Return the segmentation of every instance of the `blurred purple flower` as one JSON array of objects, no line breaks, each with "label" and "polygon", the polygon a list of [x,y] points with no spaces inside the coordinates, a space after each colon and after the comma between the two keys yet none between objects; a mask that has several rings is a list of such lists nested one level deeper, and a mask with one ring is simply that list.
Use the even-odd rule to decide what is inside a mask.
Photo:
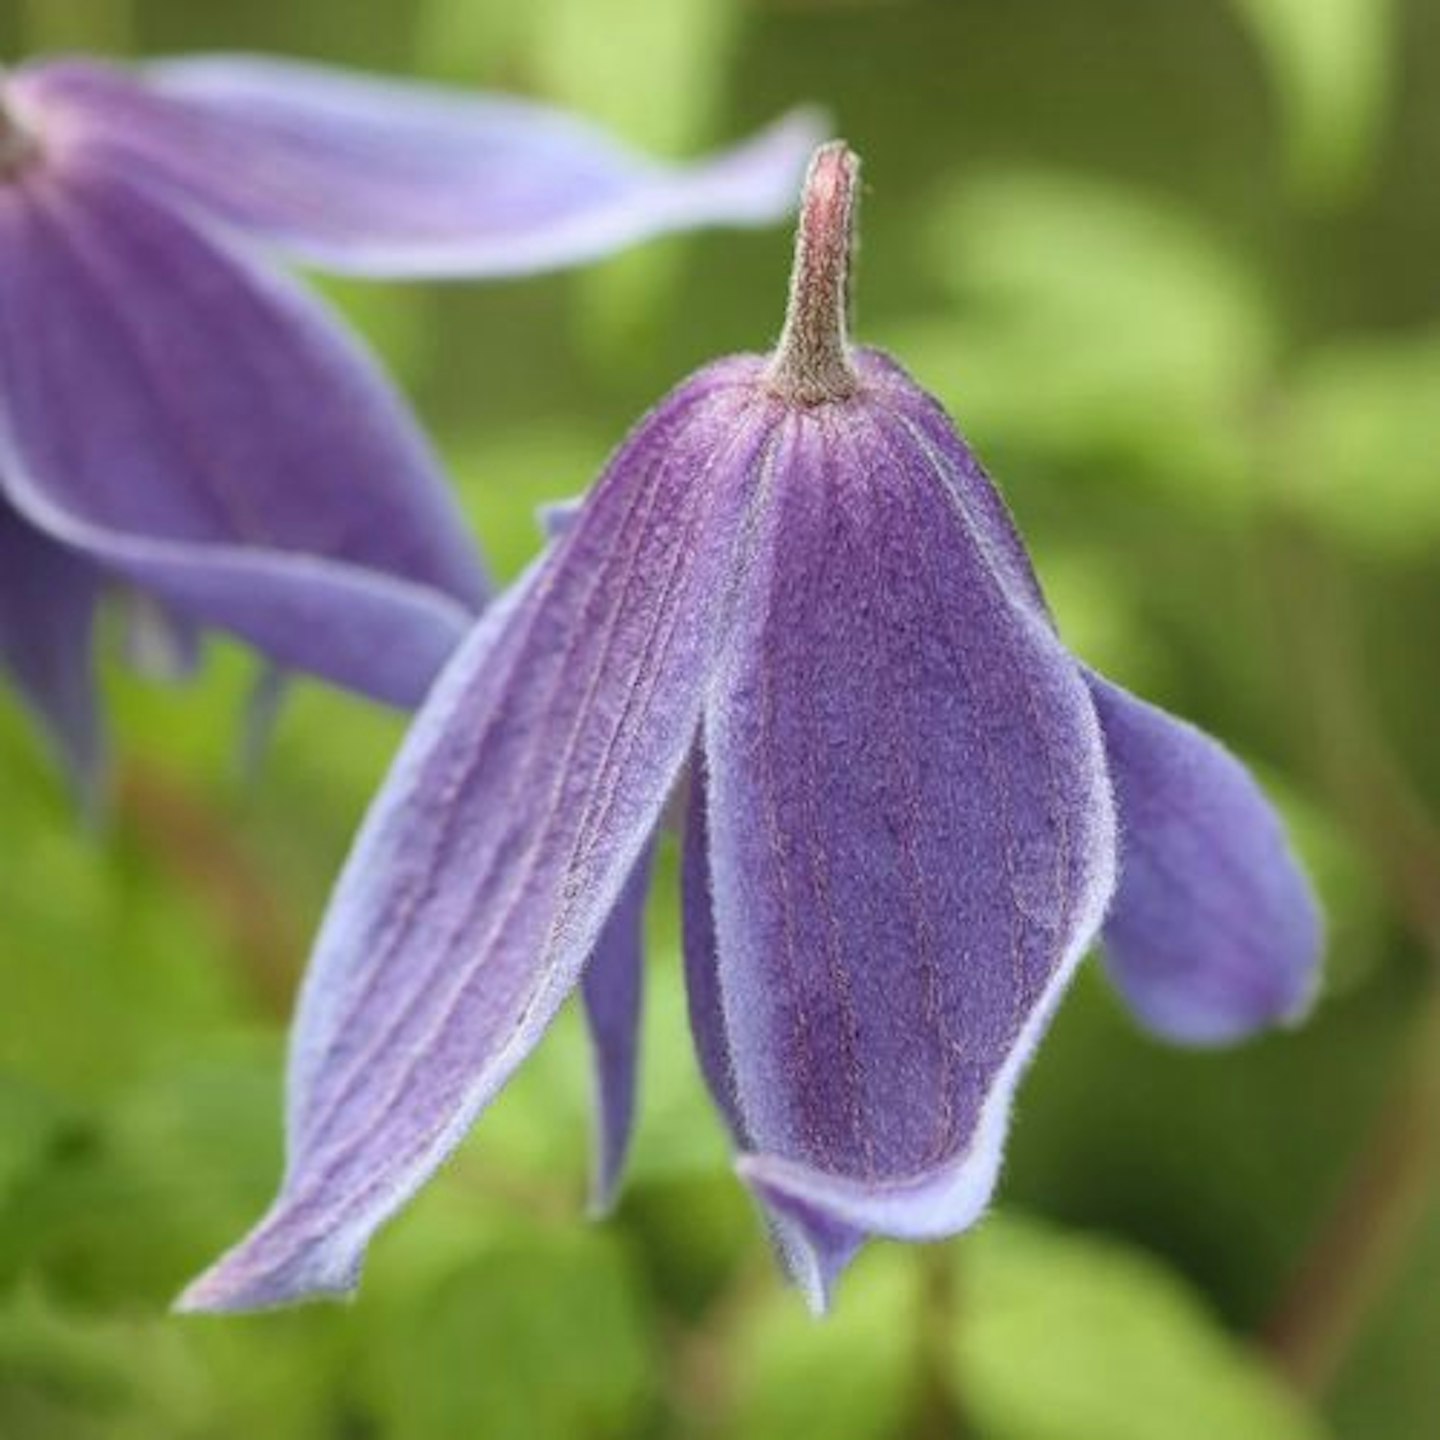
[{"label": "blurred purple flower", "polygon": [[574,118],[519,100],[455,95],[274,61],[216,58],[154,64],[130,72],[82,59],[37,62],[0,79],[0,663],[59,745],[83,788],[95,784],[101,747],[89,648],[101,582],[118,582],[153,598],[139,610],[146,647],[184,661],[202,624],[231,630],[285,669],[302,670],[400,707],[417,704],[487,596],[483,568],[427,442],[389,382],[325,307],[265,262],[268,252],[338,271],[385,276],[509,275],[571,265],[660,232],[717,223],[760,224],[786,214],[814,136],[814,120],[798,114],[743,146],[691,167],[667,168],[642,159]]},{"label": "blurred purple flower", "polygon": [[1240,764],[1212,740],[1089,673],[1061,645],[1005,505],[940,408],[888,357],[850,347],[844,327],[857,162],[835,144],[819,151],[806,190],[789,315],[776,356],[722,359],[685,383],[644,420],[529,574],[481,622],[424,707],[348,863],[303,991],[289,1071],[288,1165],[279,1198],[255,1231],[181,1298],[185,1309],[240,1310],[353,1287],[369,1238],[427,1179],[532,1049],[566,998],[580,986],[596,1043],[602,1123],[596,1200],[612,1196],[632,1121],[644,877],[669,796],[687,780],[682,865],[686,972],[699,1062],[793,1276],[822,1308],[836,1275],[867,1237],[939,1238],[972,1224],[993,1193],[1013,1091],[1076,966],[1106,917],[1112,973],[1142,1017],[1175,1039],[1217,1042],[1298,1017],[1312,993],[1320,944],[1317,910],[1275,816]]}]

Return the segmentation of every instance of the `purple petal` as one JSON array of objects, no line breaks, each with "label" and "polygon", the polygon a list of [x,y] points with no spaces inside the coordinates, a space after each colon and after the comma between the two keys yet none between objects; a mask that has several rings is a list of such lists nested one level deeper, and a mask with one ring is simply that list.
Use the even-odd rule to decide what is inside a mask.
[{"label": "purple petal", "polygon": [[1122,836],[1120,883],[1103,934],[1108,971],[1144,1024],[1168,1039],[1191,1044],[1225,1044],[1273,1024],[1296,1021],[1311,1004],[1318,980],[1322,928],[1316,900],[1287,843],[1282,822],[1242,764],[1212,738],[1093,674],[1087,676],[1105,738]]},{"label": "purple petal", "polygon": [[83,807],[93,813],[98,806],[104,766],[103,745],[91,650],[92,631],[100,579],[91,565],[54,544],[0,500],[0,666],[37,718],[62,759]]},{"label": "purple petal", "polygon": [[861,356],[862,370],[874,393],[902,412],[909,437],[918,447],[930,453],[986,563],[1014,605],[1029,609],[1054,629],[1053,621],[1027,549],[1003,496],[940,403],[918,387],[899,363],[883,352],[867,349]]},{"label": "purple petal", "polygon": [[[683,935],[687,997],[691,1032],[703,1079],[735,1143],[743,1152],[751,1147],[738,1089],[723,1006],[709,856],[707,777],[703,749],[693,759],[682,847]],[[783,1206],[766,1205],[764,1217],[778,1258],[789,1276],[808,1296],[827,1295],[834,1275],[858,1250],[860,1241],[854,1231],[841,1231],[816,1212],[800,1225],[789,1218]],[[831,1264],[831,1272],[822,1278],[816,1271],[818,1252]],[[742,1155],[737,1165],[743,1176],[750,1158]],[[828,1242],[818,1247],[813,1237],[825,1235]],[[766,1198],[758,1185],[754,1187],[762,1200]]]},{"label": "purple petal", "polygon": [[304,670],[394,704],[415,704],[462,635],[484,594],[483,577],[462,520],[411,415],[371,362],[314,302],[279,276],[269,276],[129,185],[69,164],[0,189],[0,475],[11,501],[31,523],[195,620],[231,629],[287,668]]},{"label": "purple petal", "polygon": [[635,1111],[638,1034],[641,1019],[645,913],[654,849],[648,845],[628,880],[583,972],[582,993],[594,1058],[597,1126],[597,1144],[590,1205],[593,1214],[604,1215],[614,1208],[629,1151]]},{"label": "purple petal", "polygon": [[531,102],[357,76],[337,70],[248,57],[212,57],[157,64],[131,74],[92,62],[64,61],[32,66],[11,83],[34,128],[113,173],[138,174],[214,216],[324,268],[376,275],[513,275],[585,262],[656,234],[717,224],[767,225],[789,214],[808,153],[821,136],[818,117],[798,111],[743,145],[691,166],[663,166],[636,154],[579,119]]},{"label": "purple petal", "polygon": [[244,1243],[195,1284],[180,1303],[188,1309],[249,1309],[352,1288],[369,1239],[443,1161],[535,1043],[576,983],[648,842],[690,749],[748,530],[754,452],[768,442],[764,426],[737,424],[756,365],[734,362],[708,370],[659,408],[615,458],[574,526],[468,640],[424,707],[363,829],[336,893],[305,984],[292,1048],[286,1180],[271,1212]]},{"label": "purple petal", "polygon": [[756,572],[707,716],[710,852],[721,1000],[739,1106],[753,1151],[741,1168],[782,1224],[782,1236],[817,1305],[864,1235],[934,1238],[972,1223],[994,1186],[1012,1092],[1069,976],[1097,928],[1113,883],[1113,814],[1098,725],[1079,671],[1031,606],[1014,599],[984,529],[985,497],[962,509],[955,497],[977,484],[958,438],[918,439],[912,390],[894,383],[791,417],[770,473],[773,492]]},{"label": "purple petal", "polygon": [[[1217,741],[1095,676],[1087,676],[1105,737],[1123,841],[1120,885],[1104,932],[1109,971],[1147,1026],[1173,1041],[1197,1044],[1223,1043],[1304,1014],[1316,989],[1321,943],[1321,920],[1310,886],[1288,848],[1279,818],[1243,767]],[[967,451],[964,483],[955,491],[1012,595],[1041,615],[1049,615],[1028,558],[1001,499]],[[939,406],[929,401],[910,415],[928,445],[942,445],[948,424]],[[904,372],[891,361],[875,356],[880,372],[904,381]]]},{"label": "purple petal", "polygon": [[682,889],[683,948],[690,1026],[701,1070],[710,1094],[738,1145],[748,1147],[722,1006],[709,853],[708,774],[702,750],[692,762],[683,836],[681,869]]}]

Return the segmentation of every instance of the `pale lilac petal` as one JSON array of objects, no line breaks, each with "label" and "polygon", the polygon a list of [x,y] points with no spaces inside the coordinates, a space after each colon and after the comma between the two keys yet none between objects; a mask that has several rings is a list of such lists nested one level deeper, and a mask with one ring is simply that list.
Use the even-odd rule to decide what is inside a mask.
[{"label": "pale lilac petal", "polygon": [[1243,765],[1214,739],[1092,673],[1087,677],[1105,738],[1122,836],[1120,881],[1103,935],[1108,971],[1139,1017],[1150,1028],[1172,1041],[1196,1044],[1228,1043],[1275,1024],[1294,1022],[1309,1009],[1318,981],[1323,928],[1314,895],[1286,840],[1283,823]]},{"label": "pale lilac petal", "polygon": [[0,190],[0,482],[29,522],[193,620],[230,629],[278,662],[399,705],[418,703],[484,597],[483,574],[457,508],[413,419],[375,366],[303,291],[208,238],[131,186],[70,166],[61,177],[40,173]]},{"label": "pale lilac petal", "polygon": [[642,1005],[645,910],[653,858],[653,847],[648,845],[626,883],[583,972],[582,995],[594,1060],[596,1143],[590,1202],[592,1214],[603,1215],[613,1209],[629,1153],[635,1114],[639,1032]]},{"label": "pale lilac petal", "polygon": [[516,275],[582,263],[657,234],[709,225],[767,225],[789,214],[808,153],[822,134],[817,116],[798,111],[746,143],[689,166],[662,166],[626,148],[592,125],[537,103],[385,80],[273,59],[223,56],[154,64],[134,72],[71,59],[31,66],[12,81],[16,102],[35,113],[31,123],[59,145],[114,173],[141,174],[198,209],[324,268],[376,275]]},{"label": "pale lilac petal", "polygon": [[614,460],[573,527],[467,642],[422,710],[342,875],[304,988],[292,1051],[286,1177],[273,1209],[250,1236],[189,1290],[181,1305],[194,1309],[253,1308],[352,1288],[369,1239],[443,1161],[535,1043],[576,983],[650,838],[694,740],[702,699],[746,545],[755,453],[768,442],[764,426],[736,424],[754,365],[713,366],[658,409]]},{"label": "pale lilac petal", "polygon": [[973,1222],[995,1184],[1012,1091],[1072,971],[1097,929],[1113,883],[1113,813],[1098,724],[1079,671],[1031,605],[1016,602],[975,519],[984,506],[959,507],[955,493],[973,485],[959,440],[917,444],[907,395],[901,390],[793,414],[769,473],[773,490],[756,571],[706,718],[710,853],[721,1003],[740,1113],[751,1150],[742,1169],[782,1225],[782,1239],[816,1306],[861,1239],[874,1233],[916,1238],[950,1234]]},{"label": "pale lilac petal", "polygon": [[102,729],[93,667],[91,642],[100,578],[87,562],[55,545],[0,500],[0,668],[34,715],[65,765],[82,806],[93,813],[98,806],[104,766]]}]

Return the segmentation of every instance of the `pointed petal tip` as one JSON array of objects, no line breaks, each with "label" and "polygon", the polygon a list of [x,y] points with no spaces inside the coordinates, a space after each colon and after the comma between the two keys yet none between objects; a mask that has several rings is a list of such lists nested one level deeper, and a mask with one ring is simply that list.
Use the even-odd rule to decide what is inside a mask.
[{"label": "pointed petal tip", "polygon": [[818,1237],[825,1251],[837,1253],[852,1245],[842,1264],[847,1262],[866,1235],[884,1235],[913,1242],[946,1238],[972,1226],[986,1210],[998,1178],[1008,1106],[991,1105],[978,1127],[968,1150],[931,1170],[879,1182],[824,1172],[809,1165],[770,1154],[753,1153],[738,1155],[734,1166],[743,1181],[771,1211],[804,1226],[812,1240]]},{"label": "pointed petal tip", "polygon": [[831,134],[829,114],[819,105],[801,105],[787,111],[762,129],[725,148],[688,163],[669,166],[675,185],[667,199],[676,216],[665,229],[688,228],[696,223],[745,228],[769,226],[796,212],[805,173],[814,152]]},{"label": "pointed petal tip", "polygon": [[865,1234],[826,1213],[822,1206],[788,1188],[782,1176],[786,1169],[801,1169],[773,1157],[745,1153],[737,1157],[734,1168],[755,1196],[764,1211],[786,1276],[801,1294],[813,1318],[824,1318],[831,1312],[838,1279],[865,1243]]},{"label": "pointed petal tip", "polygon": [[786,1274],[800,1294],[811,1317],[819,1321],[832,1315],[839,1278],[863,1245],[863,1237],[855,1236],[839,1243],[822,1229],[796,1222],[776,1228]]},{"label": "pointed petal tip", "polygon": [[732,168],[746,176],[759,172],[773,177],[769,185],[754,189],[754,210],[761,221],[774,221],[794,212],[805,173],[815,151],[833,133],[829,112],[817,103],[793,107],[760,131],[717,158],[716,164]]},{"label": "pointed petal tip", "polygon": [[713,226],[763,226],[792,212],[806,161],[829,129],[817,107],[799,108],[723,150],[668,164],[632,148],[578,116],[524,100],[248,55],[213,55],[152,63],[132,72],[87,62],[43,65],[34,78],[71,121],[96,164],[139,161],[185,205],[311,266],[374,277],[514,276],[584,264],[661,234]]},{"label": "pointed petal tip", "polygon": [[267,1221],[188,1285],[172,1304],[173,1314],[240,1314],[282,1309],[314,1300],[346,1301],[352,1298],[358,1288],[363,1255],[342,1237],[287,1242],[278,1227]]},{"label": "pointed petal tip", "polygon": [[585,1218],[592,1223],[601,1223],[612,1219],[620,1205],[623,1157],[619,1165],[609,1164],[598,1157],[589,1182],[585,1206]]},{"label": "pointed petal tip", "polygon": [[1325,926],[1316,893],[1289,842],[1282,818],[1243,763],[1214,738],[1091,672],[1085,672],[1101,722],[1118,801],[1123,840],[1120,882],[1104,928],[1105,967],[1142,1025],[1169,1043],[1200,1048],[1233,1045],[1270,1030],[1296,1027],[1309,1014],[1320,989]]}]

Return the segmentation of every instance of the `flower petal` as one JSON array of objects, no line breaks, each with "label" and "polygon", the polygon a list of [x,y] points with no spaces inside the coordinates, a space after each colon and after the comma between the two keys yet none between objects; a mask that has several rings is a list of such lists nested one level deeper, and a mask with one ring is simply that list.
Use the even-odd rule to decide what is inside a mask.
[{"label": "flower petal", "polygon": [[613,461],[576,523],[466,643],[423,708],[357,842],[331,906],[303,992],[291,1053],[287,1173],[275,1206],[253,1233],[186,1293],[184,1309],[249,1309],[353,1288],[368,1240],[442,1162],[537,1041],[575,985],[650,837],[690,748],[746,534],[751,454],[767,442],[763,427],[734,428],[741,399],[721,365],[663,404]]},{"label": "flower petal", "polygon": [[952,1233],[975,1220],[995,1182],[1010,1100],[1021,1071],[1103,913],[1113,882],[1113,815],[1098,726],[1078,669],[1031,606],[1017,603],[955,491],[973,484],[958,437],[936,446],[917,443],[905,397],[863,397],[794,415],[772,468],[775,494],[759,558],[706,719],[711,867],[722,1006],[743,1126],[754,1151],[741,1170],[790,1229],[781,1233],[818,1306],[836,1271],[871,1232],[919,1239]]},{"label": "flower petal", "polygon": [[62,759],[83,807],[92,813],[98,808],[104,768],[104,750],[92,658],[91,639],[100,578],[90,564],[53,543],[0,500],[0,666],[37,717]]},{"label": "flower petal", "polygon": [[[723,1006],[709,856],[707,777],[703,748],[693,759],[682,847],[683,935],[687,999],[691,1032],[702,1076],[735,1144],[744,1152],[751,1146],[741,1105]],[[833,1275],[853,1256],[860,1243],[853,1232],[836,1233],[824,1252],[833,1269],[824,1280],[815,1274],[816,1248],[812,1237],[827,1232],[828,1222],[818,1212],[797,1226],[782,1206],[768,1205],[762,1188],[750,1181],[762,1203],[767,1229],[779,1260],[789,1277],[809,1296],[827,1295]],[[737,1165],[743,1177],[751,1157],[742,1155]]]},{"label": "flower petal", "polygon": [[602,1215],[613,1209],[628,1156],[634,1121],[639,1030],[642,1006],[645,904],[648,897],[654,846],[647,846],[625,885],[583,972],[582,994],[594,1059],[597,1139],[590,1205],[593,1214]]},{"label": "flower petal", "polygon": [[23,70],[12,82],[18,102],[36,111],[35,127],[116,173],[140,173],[208,213],[324,268],[376,275],[516,275],[588,261],[656,234],[716,224],[767,225],[789,214],[808,153],[823,135],[816,115],[798,111],[743,145],[692,166],[663,166],[634,153],[576,117],[524,100],[467,94],[276,60],[221,56],[154,64],[134,74],[87,61],[50,62]]},{"label": "flower petal", "polygon": [[1287,843],[1282,822],[1242,764],[1212,738],[1092,673],[1087,676],[1105,738],[1122,834],[1120,883],[1103,934],[1108,971],[1144,1024],[1169,1040],[1195,1044],[1226,1044],[1263,1028],[1298,1019],[1312,1002],[1318,979],[1323,930],[1315,898]]},{"label": "flower petal", "polygon": [[[1322,940],[1320,914],[1308,882],[1288,848],[1279,818],[1246,770],[1217,741],[1087,671],[1106,744],[1118,809],[1122,856],[1119,886],[1104,935],[1108,969],[1144,1023],[1170,1040],[1195,1044],[1223,1043],[1303,1014],[1315,993]],[[1013,598],[1048,619],[1048,611],[1027,555],[999,496],[969,458],[969,484],[957,487],[957,495]],[[908,416],[927,445],[942,445],[949,426],[939,406],[929,401]],[[871,354],[872,383],[906,381],[893,361]]]},{"label": "flower petal", "polygon": [[0,484],[25,518],[60,542],[155,594],[189,618],[231,629],[279,662],[396,704],[417,703],[484,598],[483,574],[459,513],[411,416],[375,366],[315,303],[286,280],[266,275],[127,184],[72,166],[0,189]]},{"label": "flower petal", "polygon": [[748,1146],[735,1079],[719,984],[718,954],[709,859],[708,774],[703,749],[692,759],[681,854],[683,951],[690,1025],[702,1076],[737,1145]]}]

